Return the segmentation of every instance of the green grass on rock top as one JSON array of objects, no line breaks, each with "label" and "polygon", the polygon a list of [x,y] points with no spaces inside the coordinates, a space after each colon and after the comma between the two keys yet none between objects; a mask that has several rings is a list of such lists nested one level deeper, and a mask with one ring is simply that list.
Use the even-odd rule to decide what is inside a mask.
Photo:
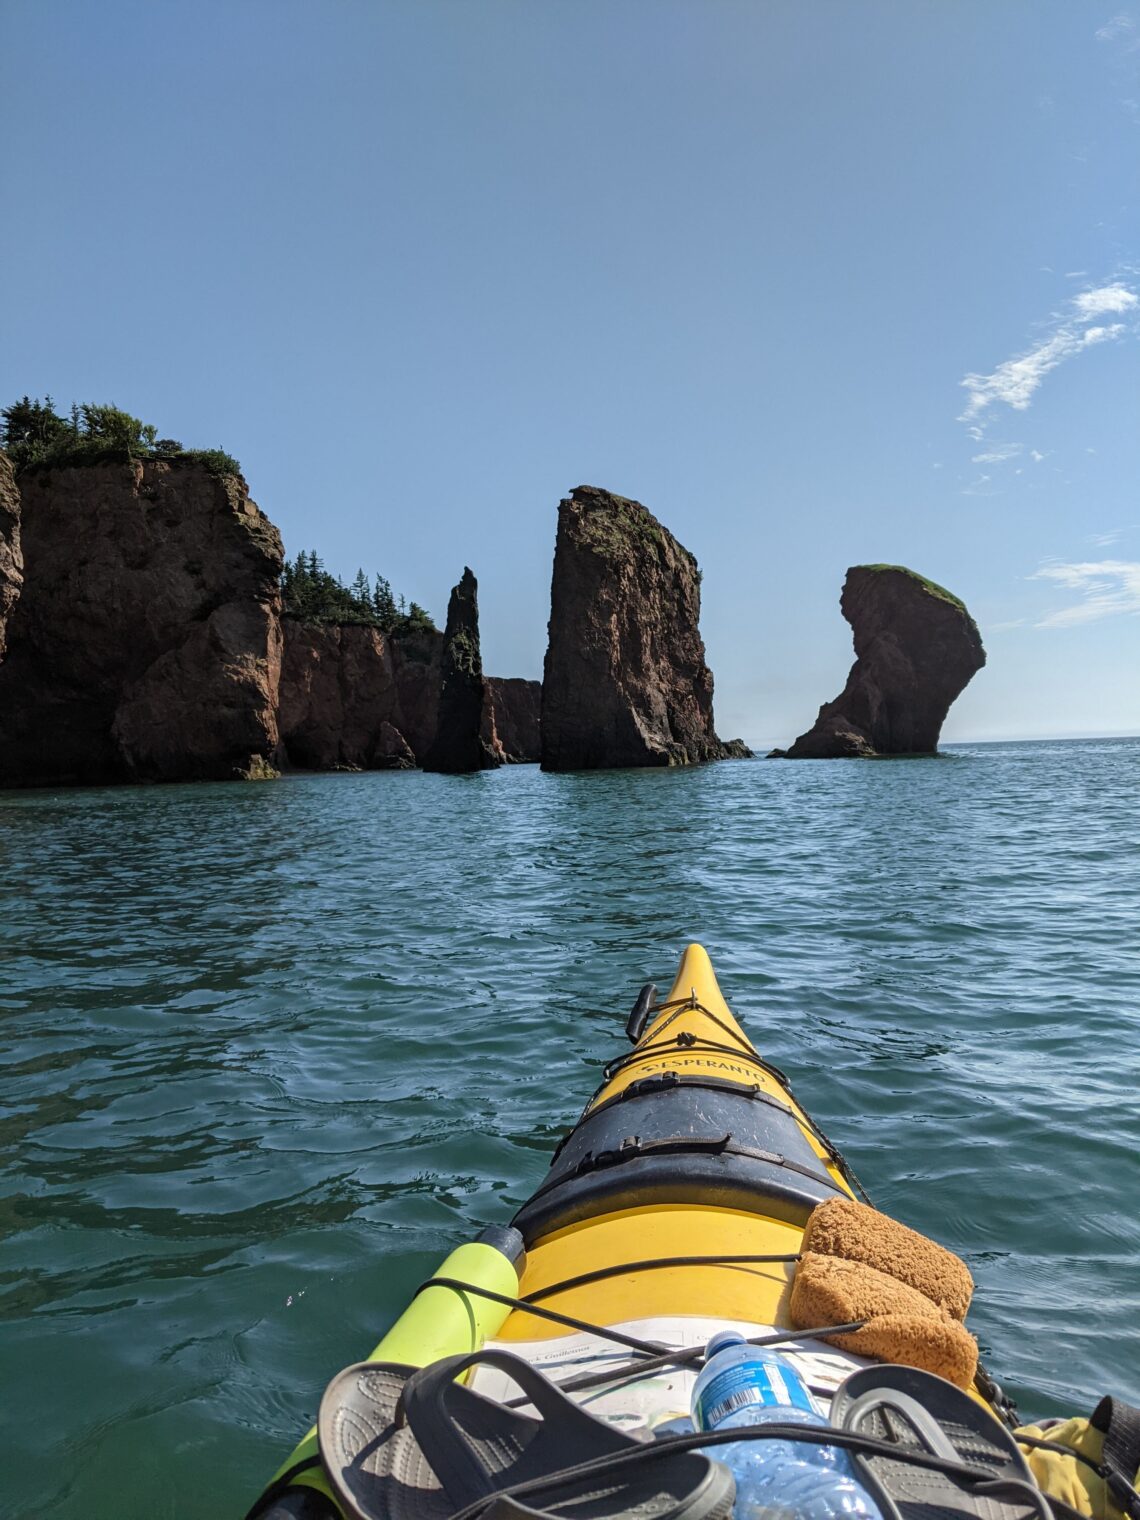
[{"label": "green grass on rock top", "polygon": [[878,563],[860,565],[852,568],[863,569],[876,572],[893,571],[907,576],[919,584],[930,594],[956,607],[969,617],[968,610],[960,599],[944,587],[924,576],[904,566],[895,564]]}]

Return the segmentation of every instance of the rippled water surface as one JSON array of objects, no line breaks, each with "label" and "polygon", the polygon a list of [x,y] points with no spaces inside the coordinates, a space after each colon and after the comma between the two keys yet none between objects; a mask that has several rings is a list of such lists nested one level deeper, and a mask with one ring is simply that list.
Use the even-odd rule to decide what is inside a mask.
[{"label": "rippled water surface", "polygon": [[463,779],[399,773],[295,778],[276,784],[0,794],[0,1016],[3,1039],[0,1327],[6,1427],[0,1513],[65,1519],[238,1516],[311,1419],[327,1377],[365,1352],[441,1255],[489,1221],[504,1221],[540,1180],[552,1148],[621,1044],[624,1016],[644,979],[668,983],[688,939],[706,943],[730,1004],[848,1157],[880,1205],[964,1254],[979,1283],[971,1319],[992,1369],[1030,1414],[1084,1412],[1108,1389],[1140,1403],[1140,741],[958,747],[936,762],[723,764],[698,770],[545,777],[531,766]]}]

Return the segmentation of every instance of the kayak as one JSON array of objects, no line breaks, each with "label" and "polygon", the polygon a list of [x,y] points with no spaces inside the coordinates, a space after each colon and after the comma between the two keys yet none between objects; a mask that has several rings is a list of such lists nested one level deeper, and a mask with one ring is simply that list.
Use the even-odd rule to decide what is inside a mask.
[{"label": "kayak", "polygon": [[[872,1360],[793,1327],[791,1293],[809,1216],[828,1201],[866,1198],[841,1154],[793,1096],[786,1076],[759,1054],[727,1006],[705,949],[694,943],[685,950],[673,985],[662,1000],[651,984],[643,988],[626,1025],[631,1048],[610,1061],[576,1125],[558,1145],[546,1177],[514,1217],[454,1250],[381,1339],[367,1361],[420,1369],[460,1353],[504,1351],[520,1357],[566,1388],[589,1413],[619,1430],[685,1431],[697,1364],[648,1355],[655,1349],[699,1348],[724,1329],[777,1340],[814,1394],[824,1398]],[[315,1427],[289,1456],[248,1514],[261,1520],[336,1520],[344,1515],[321,1464]],[[493,1360],[472,1367],[466,1385],[488,1399],[518,1402],[518,1386]],[[966,1389],[972,1399],[1001,1418],[1001,1392],[980,1368]],[[646,1371],[615,1381],[606,1371],[629,1365],[631,1355],[642,1357]]]}]

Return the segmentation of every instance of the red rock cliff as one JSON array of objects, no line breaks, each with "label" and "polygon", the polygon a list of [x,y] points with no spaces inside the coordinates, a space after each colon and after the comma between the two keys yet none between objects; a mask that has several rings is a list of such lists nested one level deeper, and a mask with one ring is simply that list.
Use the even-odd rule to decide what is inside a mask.
[{"label": "red rock cliff", "polygon": [[368,625],[306,623],[287,617],[283,622],[285,649],[280,688],[279,724],[288,762],[304,770],[409,768],[419,764],[435,736],[439,701],[441,633],[427,628],[394,638]]},{"label": "red rock cliff", "polygon": [[541,748],[543,769],[557,771],[596,768],[686,764],[749,753],[737,740],[727,746],[716,737],[713,721],[713,682],[699,631],[700,577],[695,558],[641,504],[586,485],[560,503],[552,588],[552,605],[542,693]]},{"label": "red rock cliff", "polygon": [[255,505],[240,477],[211,475],[200,463],[155,460],[31,470],[20,478],[25,585],[8,624],[8,656],[0,670],[0,785],[94,783],[132,779],[220,779],[265,771],[279,745],[276,715],[281,654],[279,577],[283,555],[279,533]]},{"label": "red rock cliff", "polygon": [[8,618],[19,596],[23,578],[22,573],[23,562],[20,531],[20,496],[8,456],[0,450],[0,660],[4,659]]},{"label": "red rock cliff", "polygon": [[540,720],[542,687],[540,682],[516,678],[485,677],[481,735],[485,745],[503,763],[538,763],[541,757]]},{"label": "red rock cliff", "polygon": [[902,566],[855,566],[848,571],[841,598],[841,611],[852,627],[856,657],[842,695],[821,707],[812,729],[798,738],[787,753],[787,758],[872,757],[877,755],[934,754],[948,709],[986,659],[978,630],[963,603],[949,592]]}]

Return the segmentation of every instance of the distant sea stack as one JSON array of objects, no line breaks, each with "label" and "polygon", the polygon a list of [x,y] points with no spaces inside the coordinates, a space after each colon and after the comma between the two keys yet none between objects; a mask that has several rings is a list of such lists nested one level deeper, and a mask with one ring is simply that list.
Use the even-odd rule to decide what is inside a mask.
[{"label": "distant sea stack", "polygon": [[852,627],[856,658],[842,695],[821,707],[816,723],[786,751],[787,758],[820,758],[934,754],[948,709],[986,659],[978,629],[963,603],[950,592],[903,566],[871,565],[849,568],[839,606]]},{"label": "distant sea stack", "polygon": [[11,463],[6,454],[0,450],[0,661],[4,657],[6,646],[6,634],[8,618],[19,596],[23,580],[23,563],[20,532],[21,502]]},{"label": "distant sea stack", "polygon": [[599,768],[680,765],[750,754],[741,741],[723,744],[713,727],[713,683],[699,631],[700,575],[695,558],[641,504],[595,487],[581,485],[560,503],[541,709],[541,764],[549,772]]},{"label": "distant sea stack", "polygon": [[450,595],[441,662],[437,733],[422,762],[425,770],[456,774],[495,768],[503,762],[484,740],[482,730],[485,692],[479,639],[477,581],[470,569],[465,567],[460,581]]},{"label": "distant sea stack", "polygon": [[8,617],[6,658],[0,668],[0,785],[92,783],[147,779],[213,779],[270,774],[278,745],[277,704],[281,657],[279,577],[282,565],[281,536],[252,500],[240,475],[217,473],[200,461],[148,458],[29,468],[19,478],[24,586]]}]

